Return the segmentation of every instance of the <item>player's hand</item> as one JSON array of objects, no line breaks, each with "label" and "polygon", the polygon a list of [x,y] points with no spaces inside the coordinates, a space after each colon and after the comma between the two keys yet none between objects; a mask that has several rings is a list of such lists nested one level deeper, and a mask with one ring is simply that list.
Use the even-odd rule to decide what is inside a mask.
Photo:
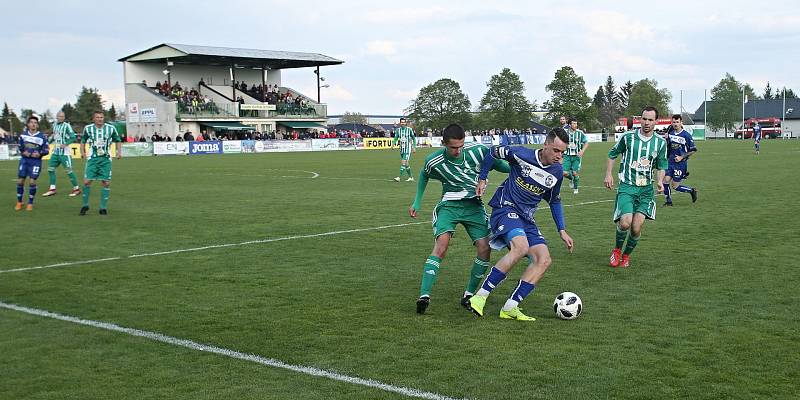
[{"label": "player's hand", "polygon": [[604,184],[606,188],[611,189],[613,188],[614,181],[612,176],[607,174],[604,180]]},{"label": "player's hand", "polygon": [[84,160],[86,159],[86,155],[83,153],[81,153],[80,157],[83,161]]},{"label": "player's hand", "polygon": [[480,180],[479,178],[476,188],[476,196],[481,197],[485,192],[486,187],[488,182],[486,181],[488,180]]},{"label": "player's hand", "polygon": [[664,193],[664,189],[663,184],[656,184],[656,189],[658,194],[662,194]]},{"label": "player's hand", "polygon": [[118,158],[118,160],[122,158],[122,154],[121,153],[117,153],[116,158],[117,160]]},{"label": "player's hand", "polygon": [[572,253],[573,251],[574,244],[573,239],[569,236],[565,230],[560,231],[561,240],[565,243],[565,244],[569,252]]},{"label": "player's hand", "polygon": [[583,157],[584,153],[584,151],[579,151],[578,154],[579,157]]},{"label": "player's hand", "polygon": [[412,207],[409,207],[408,212],[409,216],[412,218],[416,218],[417,216],[417,210]]},{"label": "player's hand", "polygon": [[65,149],[67,147],[66,144],[61,144],[60,147],[61,149]]}]

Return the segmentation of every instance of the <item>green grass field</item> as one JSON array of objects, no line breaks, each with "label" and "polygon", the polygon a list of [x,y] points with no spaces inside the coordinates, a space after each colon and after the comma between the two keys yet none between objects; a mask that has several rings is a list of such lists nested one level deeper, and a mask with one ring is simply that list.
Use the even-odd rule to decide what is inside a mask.
[{"label": "green grass field", "polygon": [[[550,242],[554,263],[534,293],[522,305],[539,320],[529,323],[501,320],[496,315],[525,266],[519,264],[487,302],[487,316],[480,319],[458,305],[475,251],[460,229],[443,264],[427,315],[414,313],[422,265],[432,246],[429,214],[441,191],[438,182],[430,183],[419,222],[406,216],[417,184],[389,182],[398,171],[398,155],[385,151],[131,158],[116,161],[108,217],[97,216],[99,186],[94,187],[90,214],[79,218],[80,198],[66,197],[67,177],[59,170],[60,194],[51,198],[37,198],[33,213],[12,211],[16,161],[0,163],[7,197],[0,215],[0,271],[114,257],[93,263],[0,273],[0,302],[148,331],[259,356],[453,398],[488,399],[613,399],[671,398],[711,399],[796,398],[800,390],[800,323],[795,309],[800,303],[800,273],[797,268],[800,216],[800,141],[767,140],[760,156],[753,155],[751,141],[700,141],[687,184],[698,187],[700,199],[693,205],[688,195],[676,193],[674,208],[659,207],[657,222],[648,222],[628,270],[613,270],[606,265],[615,235],[611,217],[614,193],[601,187],[608,143],[591,144],[584,161],[581,193],[562,193],[568,229],[577,244],[569,255],[556,234],[548,211],[540,212],[539,223]],[[0,399],[402,399],[406,395],[267,366],[0,307]],[[584,314],[575,321],[556,320],[551,309],[554,296],[572,290],[583,298]],[[242,244],[139,257],[132,256],[223,244]],[[429,150],[420,150],[411,161],[416,174]],[[42,174],[40,194],[46,190],[47,178]]]}]

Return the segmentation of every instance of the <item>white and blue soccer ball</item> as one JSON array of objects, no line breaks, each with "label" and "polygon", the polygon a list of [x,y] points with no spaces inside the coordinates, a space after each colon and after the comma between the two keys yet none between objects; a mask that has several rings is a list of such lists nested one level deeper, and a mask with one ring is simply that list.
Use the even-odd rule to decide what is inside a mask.
[{"label": "white and blue soccer ball", "polygon": [[577,294],[570,292],[564,292],[556,296],[553,307],[555,313],[558,318],[566,320],[570,320],[578,318],[582,312],[582,302],[580,298]]}]

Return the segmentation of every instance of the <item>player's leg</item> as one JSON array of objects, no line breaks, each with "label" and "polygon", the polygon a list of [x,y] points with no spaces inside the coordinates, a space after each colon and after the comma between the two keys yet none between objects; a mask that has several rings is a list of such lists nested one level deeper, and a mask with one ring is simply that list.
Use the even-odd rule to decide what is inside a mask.
[{"label": "player's leg", "polygon": [[408,179],[407,177],[406,181],[414,181],[413,173],[411,168],[410,165],[410,160],[411,154],[409,153],[405,162],[406,173],[408,174]]},{"label": "player's leg", "polygon": [[571,168],[572,162],[572,156],[566,155],[567,156],[563,156],[562,162],[563,172],[565,178],[571,180],[573,179],[572,174]]},{"label": "player's leg", "polygon": [[107,214],[107,205],[110,195],[110,180],[102,180],[101,183],[102,185],[100,202],[99,207],[99,212],[102,216]]},{"label": "player's leg", "polygon": [[419,296],[417,302],[417,313],[423,314],[430,303],[430,296],[433,286],[438,278],[440,265],[446,255],[449,245],[450,238],[455,230],[455,222],[454,207],[446,202],[443,202],[435,207],[432,214],[434,234],[434,245],[430,255],[426,259],[423,265]]},{"label": "player's leg", "polygon": [[673,173],[673,177],[671,185],[672,189],[676,190],[676,191],[690,194],[693,203],[697,201],[697,192],[696,188],[690,187],[681,183],[683,176],[683,169],[679,168],[675,168]]},{"label": "player's leg", "polygon": [[[17,185],[17,193],[15,210],[20,211],[23,207],[22,199],[24,195],[24,191],[26,176],[18,176]],[[23,167],[20,163],[20,174],[22,173]]]},{"label": "player's leg", "polygon": [[462,301],[462,305],[467,306],[468,299],[476,292],[490,265],[489,263],[491,250],[489,239],[490,234],[488,217],[483,205],[479,200],[463,202],[466,206],[462,212],[462,217],[457,221],[464,226],[476,249],[476,256],[473,261],[470,273],[470,277],[467,283]]},{"label": "player's leg", "polygon": [[96,166],[96,159],[90,159],[86,161],[85,168],[83,187],[82,203],[82,207],[80,211],[80,215],[84,215],[89,209],[89,200],[91,191],[91,187],[92,181],[98,179],[98,172]]},{"label": "player's leg", "polygon": [[525,315],[518,306],[521,301],[534,291],[535,287],[551,264],[551,258],[545,241],[537,227],[533,226],[526,229],[527,235],[527,240],[530,246],[527,253],[529,259],[531,260],[527,268],[523,273],[516,287],[502,308],[500,313],[500,317],[506,319],[512,319],[524,321],[534,321],[535,318]]},{"label": "player's leg", "polygon": [[627,237],[631,225],[634,206],[634,200],[630,192],[630,187],[626,185],[620,185],[617,195],[613,220],[615,223],[615,246],[609,258],[609,262],[612,267],[617,267],[621,259],[622,248]]},{"label": "player's leg", "polygon": [[673,168],[670,167],[666,172],[662,185],[663,185],[665,200],[664,206],[672,206],[671,188],[673,184],[672,176],[674,172]]},{"label": "player's leg", "polygon": [[520,259],[526,255],[528,247],[528,241],[525,232],[523,228],[511,228],[509,233],[505,235],[505,239],[510,245],[510,251],[504,255],[491,270],[478,291],[469,300],[471,310],[480,316],[483,316],[483,310],[486,300],[491,292],[506,278],[507,274]]},{"label": "player's leg", "polygon": [[574,193],[577,194],[579,189],[580,176],[579,172],[581,168],[581,158],[575,155],[572,167],[573,179],[573,185]]},{"label": "player's leg", "polygon": [[78,181],[72,166],[72,160],[71,155],[68,154],[63,156],[64,157],[62,161],[63,165],[65,166],[68,177],[72,186],[72,190],[69,195],[71,197],[77,196],[81,193],[78,185]]},{"label": "player's leg", "polygon": [[41,160],[36,160],[32,165],[30,169],[29,176],[28,188],[29,192],[28,201],[26,209],[32,212],[34,199],[37,192],[37,180],[40,174],[41,170]]},{"label": "player's leg", "polygon": [[56,170],[60,162],[60,156],[56,155],[52,155],[48,161],[48,166],[47,170],[49,179],[49,190],[41,195],[44,197],[48,197],[56,194],[56,180],[57,182]]},{"label": "player's leg", "polygon": [[652,187],[638,189],[641,191],[634,206],[634,212],[630,227],[630,231],[620,264],[621,268],[630,266],[630,255],[638,244],[641,237],[643,224],[646,219],[655,219],[656,213],[656,205],[652,191]]}]

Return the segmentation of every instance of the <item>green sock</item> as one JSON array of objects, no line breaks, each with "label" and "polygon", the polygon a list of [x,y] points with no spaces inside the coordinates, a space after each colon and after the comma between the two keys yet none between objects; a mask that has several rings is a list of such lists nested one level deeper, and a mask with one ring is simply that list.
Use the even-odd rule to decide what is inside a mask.
[{"label": "green sock", "polygon": [[490,264],[488,260],[482,260],[476,257],[474,260],[468,283],[466,287],[466,292],[473,294],[476,292]]},{"label": "green sock", "polygon": [[413,176],[412,171],[409,165],[408,167],[407,165],[406,170],[406,171],[409,177],[412,178]]},{"label": "green sock", "polygon": [[101,196],[99,209],[106,209],[106,207],[110,194],[110,188],[108,187],[103,187],[101,190]]},{"label": "green sock", "polygon": [[75,174],[73,171],[69,171],[68,174],[68,176],[72,185],[73,189],[74,188],[78,186],[78,182]]},{"label": "green sock", "polygon": [[56,185],[56,174],[55,170],[51,171],[48,168],[49,182],[50,187],[52,187]]},{"label": "green sock", "polygon": [[89,206],[89,202],[90,190],[91,186],[87,185],[84,185],[83,194],[82,193],[83,203],[83,207],[87,207]]},{"label": "green sock", "polygon": [[628,238],[626,246],[624,250],[623,254],[631,254],[638,243],[640,237],[636,237],[634,238],[631,234]]},{"label": "green sock", "polygon": [[439,266],[442,259],[432,255],[427,258],[423,268],[423,273],[420,292],[420,296],[430,296],[431,289],[436,281],[438,274]]},{"label": "green sock", "polygon": [[573,180],[574,182],[574,188],[577,189],[578,189],[580,178],[578,175],[575,175]]},{"label": "green sock", "polygon": [[399,177],[401,177],[402,178],[404,174],[405,170],[405,166],[400,165],[402,166],[400,166]]},{"label": "green sock", "polygon": [[618,224],[616,227],[616,243],[615,248],[620,249],[622,248],[628,233],[627,231],[622,231],[620,228]]}]

